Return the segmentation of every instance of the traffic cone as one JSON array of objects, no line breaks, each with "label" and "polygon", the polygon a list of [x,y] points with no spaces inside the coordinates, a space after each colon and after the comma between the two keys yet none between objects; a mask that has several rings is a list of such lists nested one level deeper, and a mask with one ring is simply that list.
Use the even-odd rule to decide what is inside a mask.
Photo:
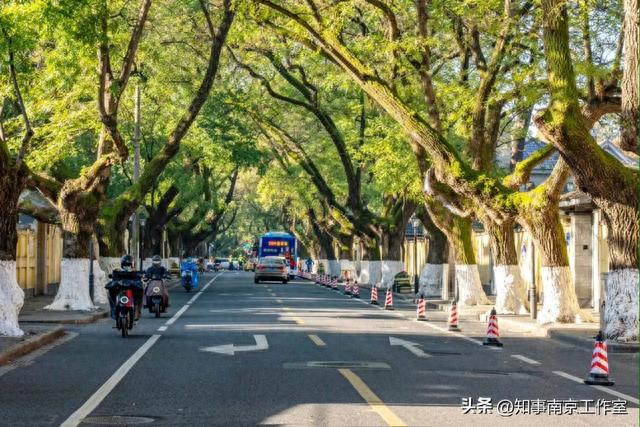
[{"label": "traffic cone", "polygon": [[607,349],[607,345],[603,337],[602,331],[599,332],[595,340],[589,377],[583,381],[585,384],[592,385],[613,386],[614,382],[609,379],[609,373]]},{"label": "traffic cone", "polygon": [[351,297],[354,298],[360,298],[360,290],[358,283],[354,281],[353,289]]},{"label": "traffic cone", "polygon": [[493,308],[490,314],[487,332],[485,340],[482,345],[495,346],[501,347],[504,345],[498,340],[499,336],[498,323],[497,318],[497,314],[495,308]]},{"label": "traffic cone", "polygon": [[351,295],[351,286],[350,279],[346,279],[346,281],[344,289],[344,295]]},{"label": "traffic cone", "polygon": [[418,303],[417,308],[416,320],[421,321],[426,321],[426,303],[422,295],[419,299]]},{"label": "traffic cone", "polygon": [[377,286],[375,285],[373,285],[371,289],[371,295],[370,304],[377,305],[378,305],[378,297]]},{"label": "traffic cone", "polygon": [[338,282],[338,277],[336,276],[332,282],[332,290],[337,291],[339,291]]},{"label": "traffic cone", "polygon": [[392,290],[390,289],[389,288],[386,292],[385,302],[384,309],[387,310],[394,310],[393,303],[393,299]]},{"label": "traffic cone", "polygon": [[458,320],[457,305],[455,299],[451,304],[448,323],[449,323],[449,331],[461,331],[461,330],[458,326]]}]

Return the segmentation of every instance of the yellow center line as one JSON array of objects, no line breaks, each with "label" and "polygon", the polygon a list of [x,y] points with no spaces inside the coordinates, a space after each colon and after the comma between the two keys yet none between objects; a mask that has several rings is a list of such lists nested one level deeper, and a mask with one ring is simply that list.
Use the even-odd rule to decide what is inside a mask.
[{"label": "yellow center line", "polygon": [[382,401],[364,382],[362,379],[349,369],[338,369],[341,374],[346,378],[361,396],[369,405],[373,411],[380,415],[389,426],[407,426],[402,419],[401,419],[389,408]]},{"label": "yellow center line", "polygon": [[326,346],[325,342],[319,337],[316,335],[308,335],[309,338],[318,346]]}]

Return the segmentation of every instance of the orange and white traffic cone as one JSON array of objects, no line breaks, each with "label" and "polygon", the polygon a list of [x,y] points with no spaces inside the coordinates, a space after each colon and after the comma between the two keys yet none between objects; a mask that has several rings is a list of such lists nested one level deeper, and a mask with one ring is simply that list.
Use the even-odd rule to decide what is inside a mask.
[{"label": "orange and white traffic cone", "polygon": [[493,308],[490,314],[488,325],[487,334],[483,345],[494,346],[502,347],[504,345],[498,340],[499,336],[498,323],[497,318],[497,314],[495,308]]},{"label": "orange and white traffic cone", "polygon": [[461,331],[461,330],[458,326],[458,320],[457,305],[455,299],[451,304],[448,323],[449,323],[449,331]]},{"label": "orange and white traffic cone", "polygon": [[416,316],[416,320],[421,321],[425,321],[427,320],[426,315],[426,302],[422,296],[421,295],[418,302]]},{"label": "orange and white traffic cone", "polygon": [[377,305],[378,305],[378,297],[377,286],[374,284],[371,289],[371,293],[370,304]]},{"label": "orange and white traffic cone", "polygon": [[354,283],[351,297],[354,298],[360,298],[360,289],[358,283],[354,281]]},{"label": "orange and white traffic cone", "polygon": [[609,373],[607,349],[607,345],[604,339],[602,331],[599,331],[595,341],[589,377],[584,380],[584,384],[593,385],[613,386],[614,382],[609,379]]},{"label": "orange and white traffic cone", "polygon": [[385,302],[384,309],[387,310],[394,310],[393,303],[393,294],[391,289],[388,289],[386,292]]},{"label": "orange and white traffic cone", "polygon": [[351,295],[351,286],[350,279],[346,279],[346,281],[344,289],[344,295]]}]

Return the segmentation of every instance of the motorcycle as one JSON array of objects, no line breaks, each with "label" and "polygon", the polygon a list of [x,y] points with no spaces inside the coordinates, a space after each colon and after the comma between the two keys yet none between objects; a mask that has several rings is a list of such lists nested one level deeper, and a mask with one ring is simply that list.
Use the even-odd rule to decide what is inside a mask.
[{"label": "motorcycle", "polygon": [[107,287],[113,300],[113,316],[116,322],[116,329],[120,331],[123,338],[128,337],[130,331],[134,325],[136,308],[134,292],[138,290],[140,286],[141,273],[136,271],[121,271],[117,270],[108,276],[112,279]]},{"label": "motorcycle", "polygon": [[169,306],[169,295],[164,279],[167,278],[154,275],[150,278],[147,281],[145,289],[145,305],[149,312],[154,314],[156,318],[160,317],[160,314],[166,312],[166,310]]}]

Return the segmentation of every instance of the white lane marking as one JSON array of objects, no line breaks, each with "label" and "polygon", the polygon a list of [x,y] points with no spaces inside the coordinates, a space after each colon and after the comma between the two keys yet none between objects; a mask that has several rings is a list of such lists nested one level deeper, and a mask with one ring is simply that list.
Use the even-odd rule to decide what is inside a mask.
[{"label": "white lane marking", "polygon": [[162,332],[167,330],[167,326],[161,326],[156,330]]},{"label": "white lane marking", "polygon": [[[625,399],[636,404],[640,404],[640,400],[637,398],[620,392],[604,386],[593,385],[589,387],[597,389],[601,391],[620,398]],[[582,384],[584,384],[582,379],[569,374],[562,371],[553,371],[553,373],[557,375],[573,381]]]},{"label": "white lane marking", "polygon": [[235,356],[235,352],[259,351],[263,350],[267,350],[269,348],[267,340],[265,335],[253,335],[256,343],[255,345],[251,345],[237,346],[233,344],[219,345],[220,346],[203,347],[199,349],[202,351],[222,354]]},{"label": "white lane marking", "polygon": [[511,355],[511,357],[518,359],[532,365],[540,365],[540,362],[537,361],[524,356],[523,355],[515,354],[516,355]]},{"label": "white lane marking", "polygon": [[118,384],[129,371],[156,342],[162,336],[157,334],[152,336],[105,382],[83,405],[66,419],[61,425],[61,427],[76,427],[95,409]]},{"label": "white lane marking", "polygon": [[431,355],[416,347],[420,346],[420,344],[406,340],[401,339],[393,337],[389,337],[389,342],[391,346],[402,346],[413,354],[418,357],[423,358],[431,357]]},{"label": "white lane marking", "polygon": [[189,307],[193,303],[197,300],[197,299],[222,273],[220,273],[214,277],[199,291],[177,312],[175,313],[173,317],[168,320],[164,325],[168,326],[172,325]]},{"label": "white lane marking", "polygon": [[[61,425],[61,427],[76,427],[93,411],[97,408],[100,404],[118,384],[127,373],[157,341],[162,335],[154,334],[122,365],[118,369],[82,406],[72,414]],[[170,319],[166,323],[167,326],[175,322],[188,308],[190,303],[195,301],[196,297],[206,290],[211,283],[220,276],[220,273],[209,281],[199,292]]]},{"label": "white lane marking", "polygon": [[79,334],[75,332],[66,332],[63,336],[48,344],[24,356],[12,361],[6,365],[0,366],[0,377],[17,368],[29,366],[33,364],[35,359],[46,353],[52,349],[77,337]]}]

